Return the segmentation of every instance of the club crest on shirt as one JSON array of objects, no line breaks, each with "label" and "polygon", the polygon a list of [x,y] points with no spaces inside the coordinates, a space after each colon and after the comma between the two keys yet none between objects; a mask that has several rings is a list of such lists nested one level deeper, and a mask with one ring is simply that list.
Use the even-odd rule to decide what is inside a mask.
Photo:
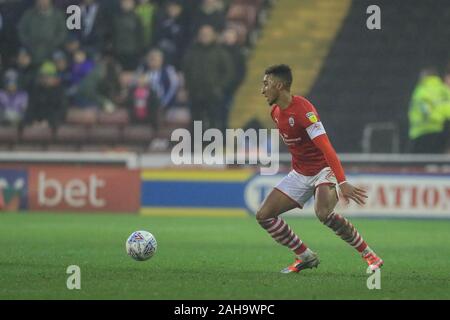
[{"label": "club crest on shirt", "polygon": [[306,115],[306,116],[309,120],[311,123],[315,123],[318,122],[317,116],[313,113],[315,112],[308,112]]},{"label": "club crest on shirt", "polygon": [[291,117],[289,117],[288,121],[290,126],[293,127],[295,123],[294,119],[291,115]]}]

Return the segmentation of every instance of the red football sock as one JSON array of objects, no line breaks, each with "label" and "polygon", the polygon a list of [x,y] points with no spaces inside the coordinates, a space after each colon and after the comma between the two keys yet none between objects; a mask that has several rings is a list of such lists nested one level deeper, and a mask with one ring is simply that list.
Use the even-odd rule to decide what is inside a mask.
[{"label": "red football sock", "polygon": [[291,249],[295,254],[299,255],[308,249],[307,247],[285,222],[283,219],[277,217],[259,221],[260,225],[271,235],[274,240],[283,245]]},{"label": "red football sock", "polygon": [[333,212],[328,217],[324,224],[331,228],[334,232],[350,245],[355,248],[358,252],[362,253],[368,246],[354,226],[344,217],[340,215]]}]

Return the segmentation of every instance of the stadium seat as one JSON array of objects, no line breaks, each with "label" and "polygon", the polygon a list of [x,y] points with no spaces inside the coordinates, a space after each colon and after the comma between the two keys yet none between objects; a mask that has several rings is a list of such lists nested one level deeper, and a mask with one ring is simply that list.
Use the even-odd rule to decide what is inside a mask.
[{"label": "stadium seat", "polygon": [[19,136],[18,128],[14,126],[0,126],[0,143],[5,144],[3,143],[7,144],[16,142],[18,140]]},{"label": "stadium seat", "polygon": [[130,125],[123,128],[123,140],[126,142],[131,144],[136,143],[142,143],[146,144],[150,143],[150,142],[154,136],[154,133],[151,127],[143,125]]},{"label": "stadium seat", "polygon": [[139,153],[143,153],[146,149],[145,145],[141,144],[133,144],[127,143],[129,144],[125,144],[115,145],[114,147],[114,151],[117,152],[128,152]]},{"label": "stadium seat", "polygon": [[53,137],[53,133],[51,128],[49,127],[35,126],[29,126],[24,128],[22,132],[21,141],[26,142],[39,142],[46,143],[52,141]]},{"label": "stadium seat", "polygon": [[108,112],[102,111],[98,113],[98,122],[99,124],[112,125],[124,125],[128,124],[129,120],[129,116],[127,110],[123,109],[118,109],[112,112]]},{"label": "stadium seat", "polygon": [[92,108],[84,109],[75,108],[71,108],[67,111],[66,122],[72,124],[93,125],[98,122],[97,121],[97,110]]},{"label": "stadium seat", "polygon": [[175,109],[170,109],[167,113],[165,117],[165,126],[171,127],[188,128],[191,122],[191,117],[190,112],[188,108],[173,108]]},{"label": "stadium seat", "polygon": [[82,152],[105,152],[109,151],[113,149],[112,146],[100,144],[88,144],[80,146],[80,150]]},{"label": "stadium seat", "polygon": [[171,136],[173,131],[179,128],[178,126],[166,126],[164,127],[159,129],[155,134],[155,138],[168,139],[170,140]]},{"label": "stadium seat", "polygon": [[31,144],[21,143],[17,143],[19,144],[15,144],[12,149],[14,151],[26,152],[30,151],[35,152],[40,152],[45,150],[45,146],[41,144],[35,143]]},{"label": "stadium seat", "polygon": [[57,152],[75,152],[79,151],[79,147],[77,145],[73,144],[49,144],[47,147],[46,151]]},{"label": "stadium seat", "polygon": [[148,152],[168,152],[170,148],[170,140],[167,138],[162,138],[156,137],[158,138],[153,139],[151,143],[149,145],[147,149]]},{"label": "stadium seat", "polygon": [[99,126],[94,126],[88,129],[88,138],[89,142],[96,143],[115,143],[119,141],[120,137],[120,129],[118,126],[108,125],[97,125]]},{"label": "stadium seat", "polygon": [[56,141],[60,142],[64,142],[81,143],[87,140],[87,132],[85,128],[85,126],[79,125],[66,124],[59,127],[56,132]]}]

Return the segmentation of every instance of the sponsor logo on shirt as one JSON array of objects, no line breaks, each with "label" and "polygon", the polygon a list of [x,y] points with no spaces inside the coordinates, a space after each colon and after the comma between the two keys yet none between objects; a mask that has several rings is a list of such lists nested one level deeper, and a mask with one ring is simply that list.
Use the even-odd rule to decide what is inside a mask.
[{"label": "sponsor logo on shirt", "polygon": [[313,113],[315,112],[308,112],[306,115],[306,116],[309,120],[311,123],[315,123],[318,122],[317,116]]},{"label": "sponsor logo on shirt", "polygon": [[289,117],[288,121],[290,126],[293,127],[295,123],[294,119],[291,115],[291,117]]}]

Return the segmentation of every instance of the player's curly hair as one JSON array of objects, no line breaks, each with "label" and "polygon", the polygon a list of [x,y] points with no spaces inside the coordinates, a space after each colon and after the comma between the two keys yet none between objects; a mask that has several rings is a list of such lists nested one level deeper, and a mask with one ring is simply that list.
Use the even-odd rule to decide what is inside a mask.
[{"label": "player's curly hair", "polygon": [[287,88],[290,88],[293,80],[291,68],[288,65],[284,64],[279,64],[277,65],[273,65],[269,67],[265,70],[265,74],[268,75],[272,75],[276,77],[282,81]]}]

